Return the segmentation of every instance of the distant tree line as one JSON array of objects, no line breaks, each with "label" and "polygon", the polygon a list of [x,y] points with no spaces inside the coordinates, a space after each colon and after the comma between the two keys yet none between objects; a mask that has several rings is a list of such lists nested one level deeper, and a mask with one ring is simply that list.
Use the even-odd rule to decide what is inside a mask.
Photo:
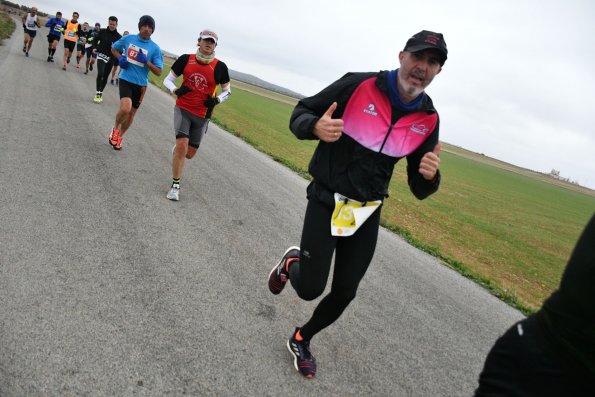
[{"label": "distant tree line", "polygon": [[549,174],[552,177],[558,180],[559,180],[576,185],[580,186],[580,184],[576,181],[570,180],[570,178],[566,178],[561,176],[560,173],[560,171],[555,169],[552,169]]}]

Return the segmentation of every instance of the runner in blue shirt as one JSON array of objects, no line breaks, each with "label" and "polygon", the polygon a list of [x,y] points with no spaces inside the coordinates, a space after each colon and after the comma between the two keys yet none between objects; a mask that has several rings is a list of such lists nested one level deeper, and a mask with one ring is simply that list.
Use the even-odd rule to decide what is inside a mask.
[{"label": "runner in blue shirt", "polygon": [[49,28],[49,32],[47,36],[48,42],[48,55],[47,62],[54,62],[54,55],[56,51],[57,46],[61,37],[62,31],[64,30],[65,22],[62,18],[62,13],[58,10],[55,17],[50,19],[46,22],[45,26]]},{"label": "runner in blue shirt", "polygon": [[149,71],[158,76],[162,74],[163,57],[159,46],[150,39],[155,27],[155,21],[150,15],[143,15],[138,22],[139,34],[122,37],[112,45],[112,54],[118,58],[118,63],[121,69],[119,89],[120,97],[120,107],[115,120],[115,124],[108,139],[114,149],[120,150],[123,136],[130,126],[143,99],[148,83],[148,75]]}]

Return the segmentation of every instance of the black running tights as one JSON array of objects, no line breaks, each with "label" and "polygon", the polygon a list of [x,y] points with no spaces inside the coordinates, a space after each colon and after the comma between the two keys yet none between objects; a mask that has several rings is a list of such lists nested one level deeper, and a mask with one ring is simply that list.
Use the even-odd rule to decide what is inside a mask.
[{"label": "black running tights", "polygon": [[113,67],[113,62],[110,58],[110,62],[106,62],[98,58],[97,61],[97,69],[96,90],[102,92],[106,85]]},{"label": "black running tights", "polygon": [[349,237],[335,237],[331,235],[330,224],[333,208],[329,207],[314,199],[310,199],[307,206],[300,247],[301,254],[299,263],[295,262],[290,268],[290,280],[292,285],[299,297],[305,300],[312,300],[320,296],[324,291],[330,271],[333,252],[335,252],[335,262],[330,293],[323,298],[316,308],[311,318],[301,329],[300,333],[302,337],[309,340],[317,333],[337,320],[349,304],[355,297],[359,283],[365,274],[374,254],[377,240],[380,218],[380,209],[377,209],[355,234]]}]

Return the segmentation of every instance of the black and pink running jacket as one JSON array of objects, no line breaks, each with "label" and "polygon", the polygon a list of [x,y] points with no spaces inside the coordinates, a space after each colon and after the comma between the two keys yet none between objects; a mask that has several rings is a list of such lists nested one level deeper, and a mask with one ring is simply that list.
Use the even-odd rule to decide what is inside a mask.
[{"label": "black and pink running jacket", "polygon": [[387,71],[367,73],[348,73],[316,95],[301,100],[293,111],[290,121],[290,130],[300,139],[318,139],[313,133],[313,126],[335,100],[338,104],[332,118],[342,118],[344,122],[343,134],[338,141],[331,143],[320,141],[309,164],[309,171],[314,180],[308,191],[309,197],[327,192],[335,192],[359,201],[383,200],[388,194],[388,186],[396,163],[403,157],[407,157],[408,182],[411,191],[420,201],[438,190],[440,179],[439,171],[432,182],[425,180],[418,170],[421,159],[426,152],[432,151],[438,142],[439,118],[429,96],[425,95],[419,110],[405,112],[392,106],[387,93],[386,81]]}]

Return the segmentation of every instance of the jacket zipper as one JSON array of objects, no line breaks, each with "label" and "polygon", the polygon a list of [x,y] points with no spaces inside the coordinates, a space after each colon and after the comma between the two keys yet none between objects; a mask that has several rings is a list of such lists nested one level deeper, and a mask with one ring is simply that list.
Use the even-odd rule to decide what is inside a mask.
[{"label": "jacket zipper", "polygon": [[392,130],[393,129],[393,125],[391,122],[391,124],[388,131],[387,132],[384,139],[379,151],[379,153],[382,153],[382,151]]}]

